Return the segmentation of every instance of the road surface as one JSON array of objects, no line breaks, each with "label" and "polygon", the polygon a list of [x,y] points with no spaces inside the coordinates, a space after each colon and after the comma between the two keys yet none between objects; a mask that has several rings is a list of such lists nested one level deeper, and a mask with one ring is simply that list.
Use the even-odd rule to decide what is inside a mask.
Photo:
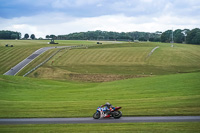
[{"label": "road surface", "polygon": [[19,63],[15,66],[10,69],[10,70],[3,74],[6,75],[15,75],[27,65],[36,58],[43,53],[50,49],[58,48],[73,47],[71,46],[53,46],[51,47],[47,47],[41,48],[36,51],[33,53],[28,57]]},{"label": "road surface", "polygon": [[33,118],[7,119],[0,119],[0,124],[21,124],[64,124],[81,123],[131,123],[148,122],[200,122],[200,116],[164,116],[160,117],[121,117],[120,119],[108,118],[96,119],[98,120],[91,118]]}]

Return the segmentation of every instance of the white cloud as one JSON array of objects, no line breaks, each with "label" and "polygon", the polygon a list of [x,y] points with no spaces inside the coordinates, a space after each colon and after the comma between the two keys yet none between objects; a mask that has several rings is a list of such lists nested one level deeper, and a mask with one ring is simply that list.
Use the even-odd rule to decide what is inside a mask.
[{"label": "white cloud", "polygon": [[119,32],[142,31],[148,32],[163,31],[170,29],[175,29],[182,28],[180,29],[188,28],[190,29],[198,27],[200,23],[200,19],[195,17],[191,17],[183,16],[181,17],[170,14],[165,14],[158,16],[136,16],[138,17],[130,16],[125,16],[124,14],[106,15],[94,17],[81,17],[83,18],[73,17],[69,16],[63,13],[50,13],[46,14],[42,14],[34,16],[28,17],[22,17],[10,19],[6,19],[0,18],[0,29],[5,30],[19,31],[24,35],[25,33],[34,34],[38,37],[44,37],[49,34],[62,35],[75,32],[79,32],[93,30],[115,31]]},{"label": "white cloud", "polygon": [[15,24],[4,28],[7,30],[16,31],[23,33],[22,34],[22,38],[24,34],[27,33],[31,35],[32,34],[34,34],[38,37],[40,37],[36,35],[40,35],[43,36],[43,32],[39,29],[38,30],[39,27],[38,26],[34,26],[26,24],[17,24],[15,25]]}]

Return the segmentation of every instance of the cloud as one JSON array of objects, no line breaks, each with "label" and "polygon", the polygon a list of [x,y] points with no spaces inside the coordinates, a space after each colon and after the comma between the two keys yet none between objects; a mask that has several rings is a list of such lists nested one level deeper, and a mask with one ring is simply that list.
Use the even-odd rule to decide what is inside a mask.
[{"label": "cloud", "polygon": [[58,35],[84,31],[95,30],[116,31],[120,32],[139,31],[154,32],[159,30],[163,31],[174,28],[175,29],[180,28],[182,29],[187,28],[191,29],[193,28],[200,27],[200,1],[198,0],[129,0],[41,0],[27,0],[1,0],[0,11],[0,30],[9,30],[18,31],[23,34],[27,33],[36,35],[36,37],[44,37],[48,34],[53,34]]},{"label": "cloud", "polygon": [[133,17],[146,15],[157,16],[164,14],[168,14],[170,13],[174,15],[185,16],[199,16],[200,12],[200,0],[189,0],[191,1],[185,0],[8,0],[1,0],[0,10],[0,17],[7,18],[19,17],[28,16],[38,15],[42,13],[56,12],[60,12],[76,17],[93,17],[107,15],[122,14]]},{"label": "cloud", "polygon": [[[74,32],[78,32],[94,30],[113,31],[121,32],[142,31],[148,32],[163,31],[170,29],[175,29],[182,28],[180,29],[188,28],[190,29],[198,27],[200,22],[200,19],[184,17],[171,16],[170,14],[166,15],[152,17],[150,16],[144,16],[132,17],[124,15],[125,14],[106,15],[94,17],[81,17],[83,18],[68,16],[62,13],[51,13],[47,14],[36,15],[29,17],[24,17],[9,19],[4,19],[0,18],[0,22],[4,25],[0,25],[0,29],[7,30],[19,31],[23,34],[27,33],[36,35],[36,37],[44,37],[50,34],[60,35],[67,34]],[[57,17],[50,17],[55,15]],[[46,21],[40,21],[44,19]]]}]

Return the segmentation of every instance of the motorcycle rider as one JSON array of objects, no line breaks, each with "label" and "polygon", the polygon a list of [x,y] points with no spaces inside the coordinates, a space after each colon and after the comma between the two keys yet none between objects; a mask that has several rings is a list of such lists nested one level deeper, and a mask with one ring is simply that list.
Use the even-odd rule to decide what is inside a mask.
[{"label": "motorcycle rider", "polygon": [[113,111],[114,107],[108,102],[106,102],[105,105],[102,105],[100,106],[103,107],[105,106],[106,108],[105,114],[108,115],[109,112]]}]

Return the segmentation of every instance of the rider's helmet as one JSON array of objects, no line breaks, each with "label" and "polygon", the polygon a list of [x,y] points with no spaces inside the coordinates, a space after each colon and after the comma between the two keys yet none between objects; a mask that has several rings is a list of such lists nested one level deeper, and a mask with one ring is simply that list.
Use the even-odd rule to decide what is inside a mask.
[{"label": "rider's helmet", "polygon": [[108,103],[107,101],[105,105],[110,105],[109,101]]}]

